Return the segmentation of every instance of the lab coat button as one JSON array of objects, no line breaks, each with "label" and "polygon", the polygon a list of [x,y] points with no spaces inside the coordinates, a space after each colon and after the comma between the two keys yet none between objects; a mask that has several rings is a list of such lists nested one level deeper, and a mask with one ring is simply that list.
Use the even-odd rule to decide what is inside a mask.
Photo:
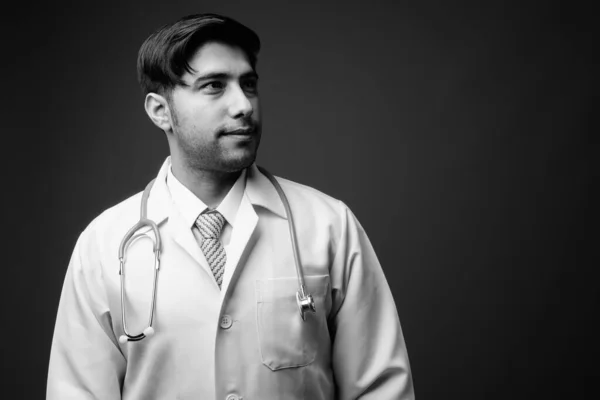
[{"label": "lab coat button", "polygon": [[234,394],[231,394],[226,397],[226,400],[242,400],[242,397],[240,397]]},{"label": "lab coat button", "polygon": [[[223,315],[220,322],[220,327],[224,329],[227,329],[231,327],[233,322],[231,316],[227,315]],[[233,400],[238,400],[238,399],[237,395],[235,398],[230,398]],[[227,400],[230,400],[228,396]],[[230,396],[234,396],[236,395],[232,395]]]}]

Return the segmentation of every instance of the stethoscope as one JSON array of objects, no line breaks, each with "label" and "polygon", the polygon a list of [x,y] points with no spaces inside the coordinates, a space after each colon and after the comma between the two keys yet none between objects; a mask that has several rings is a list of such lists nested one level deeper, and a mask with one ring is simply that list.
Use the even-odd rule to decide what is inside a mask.
[{"label": "stethoscope", "polygon": [[[119,247],[121,303],[122,321],[124,335],[119,337],[119,342],[123,344],[129,341],[139,341],[156,333],[152,326],[155,307],[158,272],[160,268],[161,239],[157,223],[147,218],[147,203],[154,180],[152,180],[146,187],[142,195],[140,213],[140,220],[133,226],[129,230],[123,238]],[[128,332],[126,320],[124,279],[125,253],[132,241],[143,236],[150,238],[153,242],[153,251],[155,256],[153,276],[153,284],[151,305],[148,325],[141,333],[134,335]],[[306,311],[316,312],[315,303],[311,294],[306,291],[304,276],[300,261],[293,217],[287,197],[275,177],[262,167],[258,166],[259,171],[267,177],[275,188],[282,202],[286,212],[298,281],[299,289],[296,293],[296,298],[301,318],[306,321]],[[148,226],[154,232],[154,239],[146,233],[136,235],[136,231]]]}]

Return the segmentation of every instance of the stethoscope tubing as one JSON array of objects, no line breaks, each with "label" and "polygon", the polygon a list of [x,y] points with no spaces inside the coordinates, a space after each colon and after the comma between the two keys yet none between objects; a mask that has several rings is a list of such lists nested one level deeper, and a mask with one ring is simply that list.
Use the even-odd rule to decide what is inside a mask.
[{"label": "stethoscope tubing", "polygon": [[[155,309],[158,273],[160,268],[161,239],[157,223],[147,218],[147,205],[150,192],[155,180],[153,179],[146,187],[142,195],[140,211],[140,219],[134,226],[130,228],[121,241],[119,248],[119,264],[121,308],[122,322],[124,334],[119,337],[119,342],[124,343],[128,341],[139,341],[154,334],[153,319]],[[151,308],[147,328],[137,335],[131,334],[127,328],[126,317],[126,300],[124,276],[125,272],[125,253],[131,242],[141,236],[149,236],[145,234],[136,234],[136,232],[145,227],[149,227],[154,232],[153,251],[155,255]],[[307,292],[298,247],[293,215],[287,198],[277,179],[264,168],[257,166],[260,172],[264,174],[274,186],[285,208],[298,281],[299,290],[296,295],[301,318],[306,321],[305,311],[316,312],[314,301],[311,294]]]},{"label": "stethoscope tubing", "polygon": [[[153,319],[155,308],[158,272],[160,268],[161,237],[157,226],[155,222],[147,218],[147,203],[155,178],[147,184],[142,196],[140,211],[140,220],[132,227],[128,231],[123,238],[119,247],[119,257],[120,267],[119,271],[120,279],[121,312],[124,335],[119,338],[119,342],[134,341],[138,341],[150,336],[154,333],[153,324]],[[155,255],[155,259],[153,271],[153,282],[151,308],[147,327],[142,333],[135,335],[129,333],[126,322],[125,291],[124,272],[125,264],[125,252],[131,241],[137,237],[144,236],[150,237],[147,235],[138,235],[134,236],[136,232],[144,227],[150,227],[154,233],[153,246],[153,251]]]},{"label": "stethoscope tubing", "polygon": [[299,287],[301,288],[305,287],[304,275],[302,269],[300,268],[301,262],[300,256],[298,250],[297,238],[296,238],[294,221],[287,197],[284,192],[279,183],[268,171],[261,167],[257,166],[260,172],[264,174],[268,178],[275,188],[282,201],[288,220],[288,225],[293,252]]}]

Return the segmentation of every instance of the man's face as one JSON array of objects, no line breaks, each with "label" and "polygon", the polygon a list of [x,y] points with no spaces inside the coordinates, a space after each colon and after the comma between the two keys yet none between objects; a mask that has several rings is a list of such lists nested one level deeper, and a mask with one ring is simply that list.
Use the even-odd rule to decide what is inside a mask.
[{"label": "man's face", "polygon": [[194,73],[186,72],[182,77],[187,86],[177,86],[173,89],[170,104],[173,131],[170,140],[175,145],[184,165],[194,169],[224,172],[233,172],[246,168],[254,162],[261,137],[261,126],[257,83],[258,77],[252,68],[244,51],[239,48],[216,42],[208,42],[199,48],[188,62]]}]

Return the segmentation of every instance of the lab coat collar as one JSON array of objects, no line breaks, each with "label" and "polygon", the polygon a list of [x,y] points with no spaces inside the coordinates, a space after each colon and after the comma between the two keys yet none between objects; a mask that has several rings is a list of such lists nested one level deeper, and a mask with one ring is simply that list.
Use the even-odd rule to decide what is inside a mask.
[{"label": "lab coat collar", "polygon": [[169,216],[172,208],[172,203],[170,194],[166,182],[168,171],[170,167],[170,157],[167,157],[159,171],[157,176],[151,189],[150,195],[148,199],[147,212],[147,217],[158,225],[162,224]]},{"label": "lab coat collar", "polygon": [[[272,212],[282,218],[287,219],[285,209],[281,200],[275,188],[269,180],[258,169],[257,164],[252,164],[247,170],[245,193],[253,206],[260,206]],[[169,155],[166,159],[160,169],[150,193],[147,212],[148,218],[154,221],[159,225],[165,221],[173,210],[173,205],[166,181],[168,172],[171,165],[171,159]]]},{"label": "lab coat collar", "polygon": [[247,170],[246,194],[253,205],[262,207],[274,213],[282,218],[287,219],[285,209],[281,200],[275,188],[268,178],[261,173],[254,162]]}]

